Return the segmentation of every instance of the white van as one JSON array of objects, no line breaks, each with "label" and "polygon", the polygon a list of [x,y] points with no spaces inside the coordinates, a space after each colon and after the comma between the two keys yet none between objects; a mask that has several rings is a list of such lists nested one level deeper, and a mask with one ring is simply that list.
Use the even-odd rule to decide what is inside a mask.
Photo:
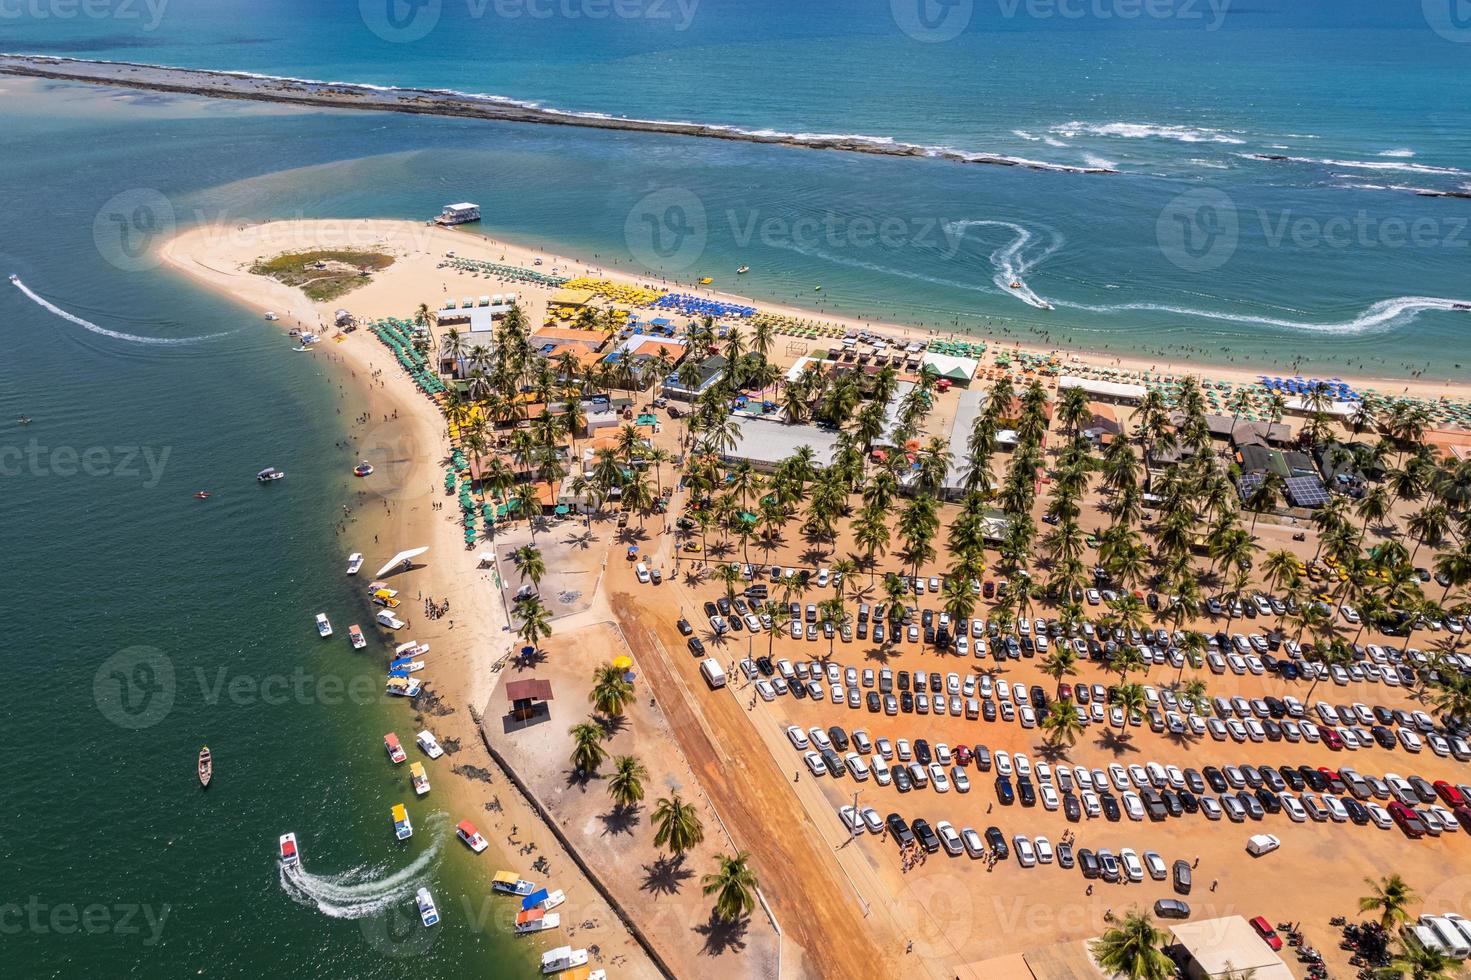
[{"label": "white van", "polygon": [[1254,856],[1261,856],[1279,848],[1281,844],[1280,840],[1275,836],[1266,834],[1257,834],[1248,839],[1247,852]]},{"label": "white van", "polygon": [[726,676],[720,664],[713,658],[708,658],[701,662],[700,668],[702,675],[711,689],[719,689],[726,685]]},{"label": "white van", "polygon": [[1454,923],[1442,916],[1421,915],[1418,920],[1420,925],[1432,930],[1448,956],[1460,960],[1467,959],[1471,954],[1471,944]]},{"label": "white van", "polygon": [[642,584],[649,584],[651,580],[649,570],[647,566],[644,562],[638,562],[635,569],[638,581]]}]

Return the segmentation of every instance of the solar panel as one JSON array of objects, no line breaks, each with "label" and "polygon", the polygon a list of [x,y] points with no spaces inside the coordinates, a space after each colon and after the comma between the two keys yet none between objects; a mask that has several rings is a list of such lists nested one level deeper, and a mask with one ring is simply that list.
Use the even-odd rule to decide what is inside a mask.
[{"label": "solar panel", "polygon": [[1296,506],[1313,508],[1326,504],[1329,500],[1329,494],[1320,480],[1316,477],[1307,476],[1305,477],[1290,477],[1285,482],[1287,495]]},{"label": "solar panel", "polygon": [[1250,496],[1258,490],[1264,481],[1264,474],[1260,472],[1251,472],[1243,475],[1238,482],[1238,490],[1243,501],[1247,500]]}]

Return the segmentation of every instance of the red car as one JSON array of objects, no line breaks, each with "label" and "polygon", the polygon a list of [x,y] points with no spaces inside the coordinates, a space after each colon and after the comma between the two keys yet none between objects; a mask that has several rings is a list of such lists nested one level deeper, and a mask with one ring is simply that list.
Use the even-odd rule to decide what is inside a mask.
[{"label": "red car", "polygon": [[1443,780],[1437,780],[1432,784],[1447,806],[1453,808],[1465,806],[1467,801],[1463,794],[1454,786]]},{"label": "red car", "polygon": [[1416,810],[1397,801],[1388,804],[1388,809],[1393,819],[1408,839],[1421,839],[1427,832],[1424,822]]},{"label": "red car", "polygon": [[[1336,793],[1341,794],[1345,792],[1346,787],[1340,775],[1337,771],[1327,767],[1319,767],[1319,773],[1328,781],[1329,789]],[[1335,731],[1333,733],[1335,737],[1339,737]],[[1341,738],[1339,744],[1342,745]]]},{"label": "red car", "polygon": [[971,751],[965,744],[959,744],[955,750],[955,756],[956,762],[960,765],[965,766],[970,764],[972,757]]},{"label": "red car", "polygon": [[1322,742],[1330,749],[1335,751],[1342,750],[1344,744],[1342,739],[1335,729],[1328,728],[1324,728],[1320,730]]},{"label": "red car", "polygon": [[1058,699],[1064,701],[1069,701],[1073,700],[1073,691],[1071,685],[1065,683],[1060,685],[1058,693]]},{"label": "red car", "polygon": [[1251,925],[1267,945],[1274,951],[1280,951],[1283,947],[1283,942],[1267,920],[1260,915],[1250,920]]}]

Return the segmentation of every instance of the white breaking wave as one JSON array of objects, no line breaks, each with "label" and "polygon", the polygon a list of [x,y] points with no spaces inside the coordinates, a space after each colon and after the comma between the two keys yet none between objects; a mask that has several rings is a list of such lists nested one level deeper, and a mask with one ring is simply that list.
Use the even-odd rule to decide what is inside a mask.
[{"label": "white breaking wave", "polygon": [[1106,160],[1093,154],[1085,154],[1084,159],[1087,164],[1092,167],[1111,169],[1118,167],[1116,162]]},{"label": "white breaking wave", "polygon": [[[333,875],[316,875],[306,870],[301,862],[289,867],[279,866],[279,881],[282,888],[297,904],[314,908],[330,918],[357,919],[370,917],[410,898],[424,881],[427,871],[436,861],[444,834],[436,832],[431,846],[406,867],[385,876],[383,866],[361,866]],[[444,819],[433,819],[430,824],[442,829]]]},{"label": "white breaking wave", "polygon": [[166,338],[146,337],[108,329],[73,314],[48,301],[34,292],[18,278],[12,278],[12,283],[24,294],[34,302],[50,312],[91,332],[112,338],[140,344],[170,346],[189,344],[226,335],[224,332],[187,338]]},{"label": "white breaking wave", "polygon": [[[1288,162],[1340,168],[1436,175],[1461,176],[1471,176],[1471,171],[1391,160],[1365,161],[1326,159],[1288,156],[1280,158],[1279,162]],[[1263,155],[1251,153],[1238,154],[1247,159],[1264,159]]]},{"label": "white breaking wave", "polygon": [[1392,158],[1412,158],[1416,155],[1415,151],[1408,149],[1390,149],[1377,154],[1381,157]]},{"label": "white breaking wave", "polygon": [[1135,139],[1149,138],[1171,140],[1188,143],[1216,143],[1237,145],[1244,144],[1245,140],[1220,130],[1210,128],[1121,122],[1095,124],[1074,121],[1051,127],[1050,132],[1069,138],[1085,135]]}]

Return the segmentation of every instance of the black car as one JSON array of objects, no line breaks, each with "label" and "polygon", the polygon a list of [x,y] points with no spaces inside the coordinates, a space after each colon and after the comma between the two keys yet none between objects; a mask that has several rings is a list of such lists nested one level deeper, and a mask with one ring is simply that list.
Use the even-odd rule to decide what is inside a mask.
[{"label": "black car", "polygon": [[990,722],[995,722],[997,715],[997,711],[994,703],[991,699],[987,699],[982,702],[982,716],[985,721]]},{"label": "black car", "polygon": [[774,675],[775,671],[774,665],[768,656],[762,655],[757,658],[756,662],[758,669],[764,677],[770,677]]},{"label": "black car", "polygon": [[1256,798],[1267,813],[1272,814],[1280,813],[1283,808],[1278,796],[1264,786],[1258,788],[1255,792]]},{"label": "black car", "polygon": [[989,826],[985,832],[985,839],[996,859],[1003,860],[1009,856],[1008,846],[1002,832],[996,826]]},{"label": "black car", "polygon": [[1289,788],[1296,792],[1304,790],[1306,786],[1306,782],[1303,776],[1297,769],[1290,766],[1282,766],[1279,770],[1279,774]]},{"label": "black car", "polygon": [[1086,848],[1080,848],[1077,854],[1077,862],[1083,876],[1087,879],[1096,879],[1100,877],[1101,869],[1094,852]]},{"label": "black car", "polygon": [[808,696],[804,682],[799,679],[793,681],[790,685],[790,690],[793,696],[797,699],[804,699]]},{"label": "black car", "polygon": [[914,709],[914,699],[913,694],[908,691],[903,691],[900,696],[900,703],[901,711],[905,713],[912,713]]},{"label": "black car", "polygon": [[719,612],[723,616],[729,616],[732,608],[730,601],[727,597],[721,597],[716,602]]},{"label": "black car", "polygon": [[973,754],[978,772],[989,772],[992,767],[992,757],[989,749],[985,746],[978,744],[973,747]]},{"label": "black car", "polygon": [[830,775],[834,778],[840,778],[846,774],[847,770],[840,756],[832,748],[821,750],[822,757],[828,769]]},{"label": "black car", "polygon": [[1100,793],[1100,801],[1105,817],[1111,822],[1118,822],[1121,816],[1121,812],[1117,800],[1111,792]]},{"label": "black car", "polygon": [[1371,728],[1371,733],[1374,739],[1379,746],[1386,749],[1393,749],[1396,745],[1396,738],[1393,732],[1388,728],[1383,725],[1376,725]]},{"label": "black car", "polygon": [[699,638],[691,636],[687,641],[687,645],[692,654],[699,656],[705,655],[705,646]]},{"label": "black car", "polygon": [[721,613],[714,602],[706,601],[702,607],[707,618]]},{"label": "black car", "polygon": [[869,691],[866,696],[867,708],[872,713],[879,713],[882,709],[880,697],[876,691]]},{"label": "black car", "polygon": [[1178,797],[1180,804],[1185,812],[1191,814],[1197,813],[1200,808],[1199,798],[1193,793],[1188,790],[1183,790],[1178,792]]},{"label": "black car", "polygon": [[908,847],[915,842],[915,835],[904,819],[898,813],[892,813],[887,816],[886,821],[888,832],[891,837],[900,848]]},{"label": "black car", "polygon": [[1270,719],[1266,719],[1261,722],[1268,741],[1273,742],[1278,742],[1282,741],[1284,736],[1282,726],[1276,721]]},{"label": "black car", "polygon": [[1042,687],[1035,685],[1030,689],[1030,696],[1034,709],[1041,715],[1047,711],[1048,699],[1046,694]]},{"label": "black car", "polygon": [[1166,809],[1171,817],[1180,817],[1184,814],[1185,810],[1180,794],[1171,789],[1165,789],[1160,795]]},{"label": "black car", "polygon": [[1191,768],[1184,770],[1183,774],[1188,788],[1198,796],[1206,792],[1205,783],[1199,771]]},{"label": "black car", "polygon": [[1159,899],[1154,904],[1154,914],[1160,918],[1187,919],[1190,915],[1190,907],[1183,901],[1176,899]]},{"label": "black car", "polygon": [[929,682],[930,692],[934,694],[942,693],[944,687],[944,683],[942,678],[938,672],[932,671],[929,676]]},{"label": "black car", "polygon": [[917,761],[921,764],[927,766],[932,760],[932,755],[930,747],[926,739],[916,739],[913,745],[914,754]]},{"label": "black car", "polygon": [[1026,807],[1035,806],[1037,797],[1035,789],[1029,777],[1023,776],[1019,776],[1017,780],[1017,793],[1022,805]]},{"label": "black car", "polygon": [[738,616],[732,616],[728,621],[730,629],[734,632],[739,632],[744,630],[744,624],[742,618]]},{"label": "black car", "polygon": [[1071,843],[1065,842],[1061,842],[1056,847],[1056,859],[1059,866],[1065,869],[1071,869],[1074,865],[1074,853]]},{"label": "black car", "polygon": [[1168,815],[1168,811],[1160,795],[1152,788],[1143,788],[1139,793],[1149,819],[1156,822],[1165,820]]},{"label": "black car", "polygon": [[901,765],[892,767],[892,774],[895,787],[902,793],[907,793],[913,788],[913,784],[907,768]]},{"label": "black car", "polygon": [[1263,785],[1263,778],[1257,768],[1248,764],[1240,767],[1243,776],[1248,786],[1254,789]]},{"label": "black car", "polygon": [[898,689],[902,692],[908,692],[911,688],[911,683],[910,672],[907,670],[900,670],[898,673]]},{"label": "black car", "polygon": [[1071,822],[1078,822],[1081,818],[1081,807],[1078,799],[1073,793],[1069,793],[1063,796],[1063,806],[1066,819]]},{"label": "black car", "polygon": [[936,853],[940,847],[940,841],[937,835],[926,820],[921,818],[913,820],[912,829],[920,844],[927,853]]},{"label": "black car", "polygon": [[1304,765],[1297,769],[1309,788],[1316,792],[1321,792],[1329,788],[1329,783],[1326,777],[1319,771],[1311,767]]},{"label": "black car", "polygon": [[1239,800],[1251,820],[1258,821],[1264,818],[1265,811],[1261,803],[1254,794],[1243,790],[1237,794]]},{"label": "black car", "polygon": [[1264,699],[1271,717],[1277,719],[1285,717],[1287,713],[1287,708],[1284,702],[1280,699],[1274,696],[1268,695]]},{"label": "black car", "polygon": [[925,609],[921,615],[921,624],[925,627],[929,627],[933,626],[934,616],[933,610]]},{"label": "black car", "polygon": [[936,641],[936,636],[935,629],[929,625],[923,628],[923,642],[927,645],[934,645]]},{"label": "black car", "polygon": [[1204,770],[1204,776],[1211,789],[1217,793],[1222,793],[1228,791],[1229,785],[1224,776],[1218,768],[1214,766],[1207,766]]},{"label": "black car", "polygon": [[1000,803],[1008,806],[1012,804],[1014,800],[1014,793],[1009,779],[1004,776],[998,776],[995,782],[995,786],[997,797]]},{"label": "black car", "polygon": [[1424,804],[1433,804],[1437,802],[1438,795],[1432,785],[1422,777],[1417,775],[1412,775],[1406,779]]},{"label": "black car", "polygon": [[686,636],[692,635],[694,631],[690,623],[685,618],[680,618],[677,622],[677,627],[681,635]]},{"label": "black car", "polygon": [[849,744],[849,738],[844,729],[839,726],[832,726],[828,731],[829,736],[836,750],[840,752],[844,752],[848,750]]}]

